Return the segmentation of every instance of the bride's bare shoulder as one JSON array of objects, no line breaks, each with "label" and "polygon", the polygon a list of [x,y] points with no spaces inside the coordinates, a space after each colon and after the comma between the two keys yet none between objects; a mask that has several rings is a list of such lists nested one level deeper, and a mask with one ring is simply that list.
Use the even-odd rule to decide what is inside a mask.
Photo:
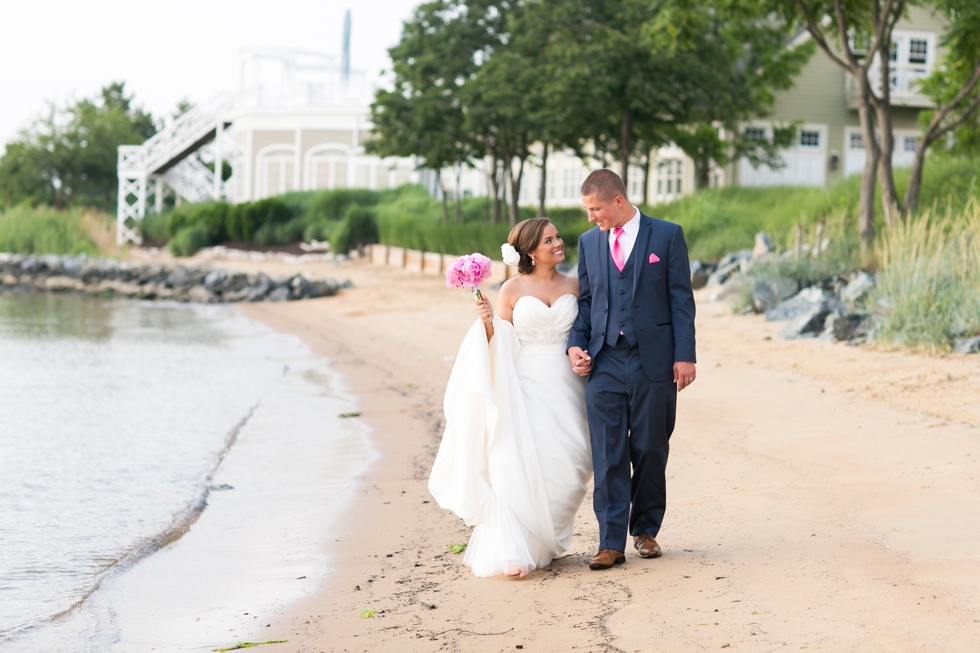
[{"label": "bride's bare shoulder", "polygon": [[579,281],[577,276],[562,274],[562,281],[566,289],[572,294],[579,296],[580,292],[579,285]]}]

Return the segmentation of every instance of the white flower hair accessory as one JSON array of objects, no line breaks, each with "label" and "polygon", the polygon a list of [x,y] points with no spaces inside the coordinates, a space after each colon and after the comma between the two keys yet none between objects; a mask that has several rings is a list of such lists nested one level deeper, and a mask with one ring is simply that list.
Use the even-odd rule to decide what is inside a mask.
[{"label": "white flower hair accessory", "polygon": [[517,266],[520,262],[521,258],[520,255],[512,245],[508,243],[504,243],[501,247],[502,259],[505,264],[509,266]]}]

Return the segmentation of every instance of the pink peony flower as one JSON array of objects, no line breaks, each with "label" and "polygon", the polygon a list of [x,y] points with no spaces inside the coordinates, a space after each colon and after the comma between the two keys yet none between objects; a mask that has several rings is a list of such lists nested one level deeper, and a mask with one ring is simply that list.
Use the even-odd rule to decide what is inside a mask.
[{"label": "pink peony flower", "polygon": [[462,288],[467,287],[473,289],[474,294],[481,298],[479,291],[479,286],[484,279],[488,279],[491,275],[491,262],[489,258],[479,253],[458,257],[446,270],[446,281],[448,287]]}]

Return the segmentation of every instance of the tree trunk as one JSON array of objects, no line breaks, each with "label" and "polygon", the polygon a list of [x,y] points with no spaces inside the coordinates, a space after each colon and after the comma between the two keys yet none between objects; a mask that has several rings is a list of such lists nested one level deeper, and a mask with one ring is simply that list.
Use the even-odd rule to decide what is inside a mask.
[{"label": "tree trunk", "polygon": [[442,225],[446,226],[449,221],[448,196],[447,191],[442,181],[442,171],[440,168],[437,172],[438,181],[441,193],[442,215]]},{"label": "tree trunk", "polygon": [[920,196],[922,181],[925,155],[929,145],[927,134],[918,140],[911,168],[904,202],[906,211],[910,214],[916,210]]},{"label": "tree trunk", "polygon": [[631,150],[632,120],[632,109],[626,106],[623,110],[623,117],[621,126],[620,143],[620,163],[622,180],[625,187],[628,189],[628,184],[629,162]]},{"label": "tree trunk", "polygon": [[892,162],[894,147],[890,100],[890,89],[889,56],[891,39],[888,33],[887,38],[883,38],[879,51],[881,93],[876,110],[878,131],[880,135],[879,183],[882,195],[882,201],[886,223],[889,227],[893,227],[900,218],[902,209],[895,186]]},{"label": "tree trunk", "polygon": [[492,196],[492,210],[490,218],[490,222],[495,225],[499,223],[500,219],[500,188],[498,172],[499,164],[496,154],[493,154],[491,157],[489,174],[488,175],[489,186]]},{"label": "tree trunk", "polygon": [[527,135],[525,134],[517,151],[518,165],[517,174],[515,178],[512,164],[513,157],[508,160],[512,163],[507,168],[511,183],[511,208],[509,224],[513,227],[520,219],[519,202],[524,166],[526,160],[529,154],[528,149]]},{"label": "tree trunk", "polygon": [[653,152],[653,148],[648,147],[646,150],[646,154],[643,169],[643,180],[642,201],[643,205],[648,205],[649,186],[650,178],[649,178],[651,166],[651,160]]},{"label": "tree trunk", "polygon": [[546,214],[547,186],[547,162],[549,150],[549,145],[544,142],[541,165],[541,173],[539,193],[539,201],[538,216],[543,218]]},{"label": "tree trunk", "polygon": [[457,223],[462,224],[464,221],[461,204],[462,192],[461,186],[462,164],[457,164],[455,167],[455,189],[454,193],[455,215]]},{"label": "tree trunk", "polygon": [[875,235],[874,217],[876,177],[880,154],[879,148],[875,138],[874,112],[868,101],[868,96],[871,92],[866,75],[856,76],[859,94],[858,101],[858,110],[866,154],[866,159],[862,174],[859,204],[859,229],[862,250],[868,250],[873,243]]},{"label": "tree trunk", "polygon": [[700,157],[694,161],[695,165],[696,185],[697,190],[703,190],[710,187],[710,178],[711,158]]}]

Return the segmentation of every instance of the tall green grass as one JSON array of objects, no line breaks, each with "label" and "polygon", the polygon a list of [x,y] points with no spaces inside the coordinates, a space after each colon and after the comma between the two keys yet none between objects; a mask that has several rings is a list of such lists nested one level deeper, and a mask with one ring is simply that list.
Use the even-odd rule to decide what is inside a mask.
[{"label": "tall green grass", "polygon": [[[783,249],[793,246],[797,224],[809,229],[822,219],[828,219],[832,216],[843,216],[848,238],[854,238],[857,231],[857,209],[860,192],[860,176],[852,176],[826,189],[799,187],[750,188],[732,187],[706,190],[670,203],[643,208],[649,215],[677,222],[683,226],[692,259],[716,260],[729,252],[752,247],[755,234],[765,230]],[[960,214],[972,199],[980,196],[980,160],[956,157],[932,156],[926,164],[919,209]],[[897,190],[902,197],[908,184],[908,169],[899,169],[895,172]],[[878,233],[885,231],[879,193],[876,226]]]},{"label": "tall green grass", "polygon": [[0,252],[32,254],[79,254],[98,255],[109,247],[112,219],[108,216],[78,209],[60,211],[46,207],[30,208],[26,204],[0,211]]},{"label": "tall green grass", "polygon": [[973,199],[960,213],[948,211],[942,216],[929,212],[880,234],[875,247],[878,271],[874,300],[876,309],[885,315],[879,331],[879,339],[894,345],[927,350],[936,353],[948,352],[953,338],[980,334],[980,201]]}]

